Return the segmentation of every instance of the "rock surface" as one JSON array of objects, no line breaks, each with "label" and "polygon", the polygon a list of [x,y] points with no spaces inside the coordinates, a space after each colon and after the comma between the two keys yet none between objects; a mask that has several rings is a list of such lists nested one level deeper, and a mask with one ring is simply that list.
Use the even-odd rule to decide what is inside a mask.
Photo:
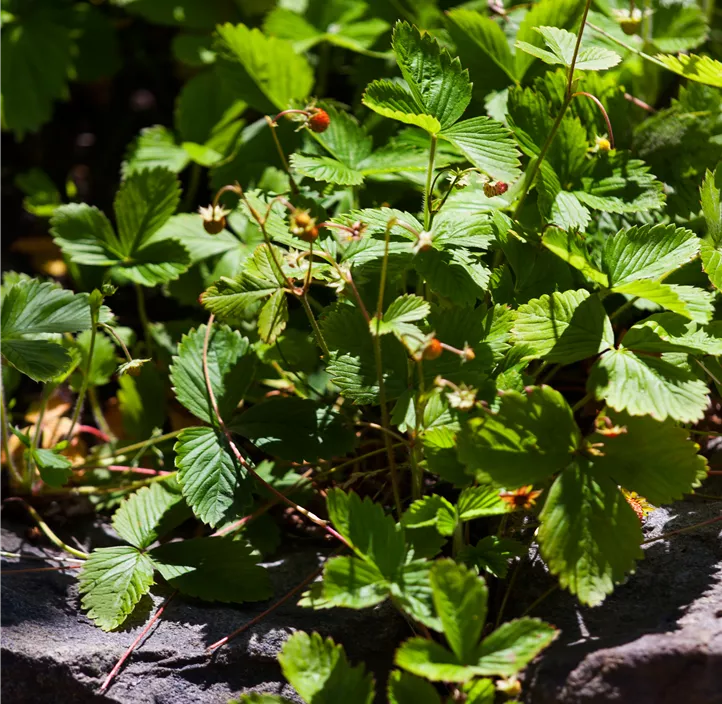
[{"label": "rock surface", "polygon": [[[524,701],[530,704],[722,704],[722,523],[717,522],[650,543],[645,548],[645,559],[640,562],[635,573],[600,606],[592,609],[580,607],[567,593],[557,591],[531,612],[561,628],[561,636],[526,673]],[[722,514],[722,502],[708,502],[698,499],[658,509],[645,520],[644,531],[646,540],[717,517]],[[536,561],[525,576],[528,591],[525,601],[517,605],[518,615],[553,583],[540,561]],[[708,492],[719,495],[722,490],[705,487]]]},{"label": "rock surface", "polygon": [[[224,704],[242,692],[255,691],[282,694],[292,701],[300,701],[286,682],[275,659],[284,641],[295,630],[317,631],[343,644],[352,662],[363,662],[377,674],[377,682],[383,686],[396,644],[411,633],[409,628],[389,603],[367,612],[344,610],[315,611],[297,607],[293,598],[212,656],[204,654],[207,647],[266,609],[273,601],[234,606],[214,605],[176,596],[103,696],[98,693],[99,687],[122,654],[139,634],[149,615],[171,592],[160,587],[142,601],[138,616],[133,615],[121,630],[105,634],[81,613],[74,571],[9,575],[10,570],[58,563],[23,561],[22,565],[9,565],[5,560],[2,587],[2,704],[70,703],[175,704]],[[276,600],[319,566],[323,553],[304,547],[268,564],[274,584]],[[40,550],[25,543],[14,531],[2,530],[3,551],[55,555],[55,550]]]}]

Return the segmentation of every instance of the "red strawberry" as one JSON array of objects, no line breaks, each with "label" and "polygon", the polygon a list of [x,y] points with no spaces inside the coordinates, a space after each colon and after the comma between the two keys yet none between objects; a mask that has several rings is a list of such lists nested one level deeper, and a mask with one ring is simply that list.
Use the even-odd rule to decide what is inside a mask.
[{"label": "red strawberry", "polygon": [[322,109],[316,109],[314,113],[308,118],[308,125],[313,132],[320,133],[324,132],[330,126],[330,118],[327,112]]},{"label": "red strawberry", "polygon": [[438,358],[442,353],[443,349],[440,341],[436,338],[432,338],[426,347],[423,352],[423,358],[430,361]]}]

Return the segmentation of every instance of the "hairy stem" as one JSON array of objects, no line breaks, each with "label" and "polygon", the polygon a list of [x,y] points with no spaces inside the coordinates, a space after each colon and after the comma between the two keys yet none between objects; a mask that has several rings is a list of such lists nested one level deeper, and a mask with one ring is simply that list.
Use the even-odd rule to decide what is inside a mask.
[{"label": "hairy stem", "polygon": [[0,423],[2,426],[2,444],[4,448],[7,466],[14,481],[19,485],[23,485],[23,479],[19,471],[15,465],[10,448],[10,435],[8,430],[9,424],[9,419],[5,396],[5,387],[0,379]]},{"label": "hairy stem", "polygon": [[88,388],[97,332],[98,311],[94,307],[91,311],[92,320],[91,331],[91,335],[86,366],[84,371],[80,389],[76,403],[69,430],[66,436],[67,441],[72,438],[73,432],[80,415]]},{"label": "hairy stem", "polygon": [[[294,194],[298,194],[298,187],[291,172],[290,166],[284,152],[276,131],[277,127],[277,122],[268,116],[264,116],[269,126],[276,149],[284,169],[288,175],[291,189]],[[291,111],[285,111],[286,115]],[[302,113],[306,111],[298,111]]]},{"label": "hairy stem", "polygon": [[425,190],[424,213],[424,226],[426,231],[430,230],[432,219],[431,201],[432,195],[432,184],[435,156],[438,137],[434,133],[431,137]]},{"label": "hairy stem", "polygon": [[143,290],[140,284],[134,283],[136,293],[138,313],[144,333],[144,337],[148,355],[152,357],[153,347],[152,337],[149,319],[148,318]]}]

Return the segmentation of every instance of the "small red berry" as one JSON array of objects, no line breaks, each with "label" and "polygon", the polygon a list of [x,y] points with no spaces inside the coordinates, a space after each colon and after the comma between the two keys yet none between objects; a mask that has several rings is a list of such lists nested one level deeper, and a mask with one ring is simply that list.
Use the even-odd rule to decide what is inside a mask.
[{"label": "small red berry", "polygon": [[330,118],[327,112],[322,109],[316,109],[314,113],[308,118],[308,125],[313,132],[318,133],[322,133],[330,126]]},{"label": "small red berry", "polygon": [[485,183],[483,188],[485,196],[490,198],[492,197],[503,195],[508,189],[508,184],[502,181],[497,181],[493,182],[489,182]]},{"label": "small red berry", "polygon": [[423,358],[429,361],[437,359],[442,353],[443,349],[440,341],[436,338],[432,338],[424,350],[423,354]]}]

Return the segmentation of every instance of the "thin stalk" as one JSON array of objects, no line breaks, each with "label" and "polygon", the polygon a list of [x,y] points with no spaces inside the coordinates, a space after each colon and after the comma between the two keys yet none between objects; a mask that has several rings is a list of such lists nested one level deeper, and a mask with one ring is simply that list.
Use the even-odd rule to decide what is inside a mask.
[{"label": "thin stalk", "polygon": [[[385,247],[380,281],[376,315],[376,333],[371,335],[373,344],[379,390],[379,397],[382,419],[382,425],[385,429],[390,430],[390,418],[386,401],[386,394],[382,360],[381,339],[378,331],[383,312],[383,302],[387,272],[390,235],[393,219],[387,224],[385,236]],[[393,493],[398,518],[400,519],[402,512],[402,505],[399,490],[399,485],[393,447],[389,433],[384,433],[384,440],[386,448]]]},{"label": "thin stalk", "polygon": [[387,433],[388,434],[399,442],[405,445],[410,445],[409,441],[399,434],[394,431],[379,424],[372,422],[360,421],[356,421],[356,425],[363,427],[366,427],[378,430],[383,433]]},{"label": "thin stalk", "polygon": [[[54,388],[53,383],[49,383],[44,387],[41,399],[41,403],[36,422],[35,433],[31,442],[32,450],[36,450],[41,447],[42,435],[42,426],[48,402]],[[28,488],[32,487],[34,476],[34,472],[35,464],[33,458],[32,453],[28,453],[25,474],[24,483]]]},{"label": "thin stalk", "polygon": [[632,307],[639,297],[631,297],[626,302],[613,312],[609,316],[610,320],[614,320],[616,318],[622,313]]},{"label": "thin stalk", "polygon": [[523,613],[520,618],[522,618],[526,616],[532,611],[549,596],[553,593],[559,589],[559,585],[555,584],[547,590],[539,597],[535,600],[532,603]]},{"label": "thin stalk", "polygon": [[520,559],[515,566],[506,588],[495,623],[495,629],[498,628],[502,621],[506,605],[513,587],[520,571],[521,559]]},{"label": "thin stalk", "polygon": [[132,362],[133,359],[127,347],[121,338],[115,330],[110,325],[103,323],[99,323],[100,327],[106,332],[110,334],[116,341],[120,346],[128,362]]},{"label": "thin stalk", "polygon": [[572,413],[576,412],[582,408],[590,401],[594,398],[593,392],[588,393],[581,399],[572,407]]},{"label": "thin stalk", "polygon": [[[355,457],[317,475],[319,479],[325,479],[343,469],[347,467],[355,464],[365,459],[387,452],[387,448],[384,446]],[[400,442],[392,446],[394,450],[403,446]]]},{"label": "thin stalk", "polygon": [[722,521],[722,515],[714,518],[683,528],[664,533],[656,537],[647,539],[642,541],[642,545],[650,544],[659,540],[662,540],[674,535],[691,531],[703,526],[713,524]]},{"label": "thin stalk", "polygon": [[15,553],[4,551],[0,551],[0,557],[29,560],[46,561],[63,561],[78,562],[81,566],[85,561],[78,558],[58,556],[49,557],[45,555],[40,555],[19,553]]},{"label": "thin stalk", "polygon": [[427,171],[425,191],[424,216],[424,225],[426,232],[430,229],[432,220],[431,203],[432,194],[431,190],[436,148],[438,139],[436,134],[432,134],[430,144],[429,159]]},{"label": "thin stalk", "polygon": [[573,53],[571,62],[569,67],[564,101],[560,111],[548,135],[539,155],[525,177],[518,203],[514,212],[514,218],[518,219],[524,201],[533,183],[551,145],[572,99],[572,91],[574,71],[587,18],[591,4],[591,0],[586,0],[585,6]]},{"label": "thin stalk", "polygon": [[605,121],[610,139],[610,145],[611,149],[615,149],[614,137],[611,122],[607,112],[600,100],[594,95],[584,91],[581,91],[573,93],[572,97],[587,97],[593,101],[600,111]]},{"label": "thin stalk", "polygon": [[207,391],[216,422],[223,433],[233,453],[238,461],[246,470],[252,476],[276,497],[299,513],[318,525],[331,535],[339,540],[347,547],[351,547],[346,539],[325,521],[303,507],[297,504],[259,476],[252,466],[248,464],[233,440],[232,436],[220,414],[210,378],[208,364],[208,350],[211,331],[215,315],[211,314],[208,321],[204,341],[202,361],[204,377]]},{"label": "thin stalk", "polygon": [[13,501],[20,502],[25,507],[40,529],[52,543],[62,550],[80,559],[85,560],[90,556],[86,553],[64,543],[52,530],[33,507],[21,498],[17,497],[6,498],[6,502]]},{"label": "thin stalk", "polygon": [[88,356],[84,373],[74,412],[71,421],[71,425],[65,439],[70,440],[72,437],[73,431],[80,415],[88,388],[96,338],[97,334],[97,319],[98,313],[96,309],[91,309],[92,320],[90,341],[88,351]]},{"label": "thin stalk", "polygon": [[192,209],[200,183],[202,169],[200,165],[196,163],[194,163],[191,169],[189,183],[181,208],[184,211],[190,211]]},{"label": "thin stalk", "polygon": [[8,431],[9,423],[8,411],[6,405],[4,384],[0,380],[0,423],[2,426],[2,443],[4,447],[7,466],[14,481],[19,485],[23,485],[23,479],[14,462],[11,451],[9,441],[10,436]]},{"label": "thin stalk", "polygon": [[[117,449],[117,451],[111,455],[101,459],[112,460],[125,455],[131,452],[141,451],[154,445],[176,437],[182,432],[182,428],[171,432]],[[76,469],[97,468],[105,467],[96,463],[88,463],[75,467]]]},{"label": "thin stalk", "polygon": [[136,293],[138,313],[143,328],[145,341],[148,355],[152,357],[153,349],[153,345],[149,319],[148,320],[144,294],[141,285],[136,282],[134,285]]},{"label": "thin stalk", "polygon": [[104,416],[95,385],[88,388],[88,399],[94,419],[102,432],[106,437],[106,442],[109,442],[113,435],[112,431]]},{"label": "thin stalk", "polygon": [[330,356],[330,352],[324,337],[310,306],[307,295],[303,295],[299,297],[314,332],[317,342],[321,348],[324,356],[328,361]]},{"label": "thin stalk", "polygon": [[177,593],[175,590],[162,604],[137,637],[121,657],[106,678],[99,690],[102,693],[106,691],[113,679],[118,673],[125,662],[130,656],[135,649],[148,633],[157,620],[161,617],[165,609]]},{"label": "thin stalk", "polygon": [[284,169],[288,174],[292,192],[296,195],[298,192],[298,187],[291,172],[289,164],[284,152],[276,131],[277,124],[273,119],[266,115],[265,118],[269,126],[276,149]]},{"label": "thin stalk", "polygon": [[300,583],[293,588],[271,606],[260,614],[252,619],[236,630],[212,644],[207,648],[206,652],[209,653],[224,645],[256,624],[282,605],[298,592],[316,579],[320,575],[323,570],[324,564],[307,576],[301,583]]},{"label": "thin stalk", "polygon": [[83,566],[79,564],[77,565],[65,565],[49,567],[35,568],[28,568],[13,570],[4,569],[2,572],[2,576],[17,574],[21,574],[36,573],[54,571],[60,571],[70,569],[77,569]]}]

